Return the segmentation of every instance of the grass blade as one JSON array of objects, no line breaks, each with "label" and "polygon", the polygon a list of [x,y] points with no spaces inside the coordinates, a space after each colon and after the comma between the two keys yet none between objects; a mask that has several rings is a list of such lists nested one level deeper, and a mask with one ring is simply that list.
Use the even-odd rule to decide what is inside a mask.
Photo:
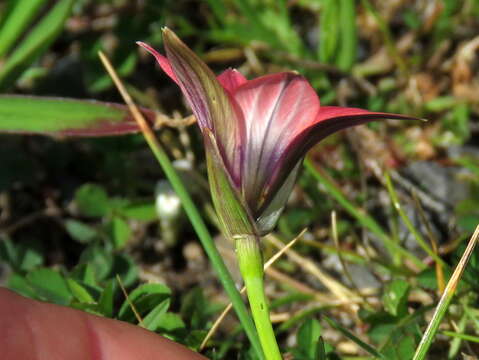
[{"label": "grass blade", "polygon": [[45,0],[18,0],[9,14],[0,30],[0,39],[3,39],[0,43],[0,58],[2,58],[10,49],[22,34],[26,27],[30,24],[41,5],[45,3]]},{"label": "grass blade", "polygon": [[427,352],[435,336],[439,326],[454,295],[456,288],[463,273],[470,257],[476,245],[479,234],[479,225],[478,225],[469,242],[466,249],[453,273],[439,302],[436,308],[432,318],[416,350],[413,360],[423,360],[426,358]]},{"label": "grass blade", "polygon": [[339,50],[337,58],[337,65],[341,70],[346,71],[350,70],[356,61],[357,47],[356,20],[356,12],[355,10],[356,4],[355,0],[339,0],[340,8],[339,21],[341,29],[340,36]]},{"label": "grass blade", "polygon": [[56,4],[32,31],[26,37],[4,63],[0,71],[0,88],[5,88],[20,73],[34,61],[38,55],[46,49],[53,41],[63,28],[64,23],[69,15],[75,0],[60,0]]},{"label": "grass blade", "polygon": [[371,346],[360,339],[353,334],[349,331],[337,323],[333,320],[323,315],[323,317],[328,323],[331,326],[340,332],[346,337],[355,343],[363,349],[375,357],[381,359],[386,359],[384,355],[379,352]]},{"label": "grass blade", "polygon": [[360,224],[369,230],[382,240],[390,252],[396,252],[412,261],[418,268],[422,270],[426,268],[422,261],[402,247],[390,238],[378,223],[370,216],[366,213],[360,210],[350,201],[345,197],[342,193],[333,183],[317,170],[309,159],[305,159],[304,164],[307,171],[319,182],[327,189],[328,194],[332,196],[350,215],[357,219]]},{"label": "grass blade", "polygon": [[435,262],[446,268],[448,267],[446,263],[431,249],[423,237],[414,226],[409,218],[403,209],[399,201],[399,198],[395,190],[390,177],[386,172],[385,177],[386,186],[388,191],[394,207],[403,221],[407,228],[415,238],[417,242],[424,251],[435,260]]}]

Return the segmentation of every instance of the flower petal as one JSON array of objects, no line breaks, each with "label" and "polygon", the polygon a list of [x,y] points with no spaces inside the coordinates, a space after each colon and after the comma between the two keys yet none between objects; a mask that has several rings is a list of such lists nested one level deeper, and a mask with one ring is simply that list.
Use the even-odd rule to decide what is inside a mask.
[{"label": "flower petal", "polygon": [[[223,87],[227,90],[231,92],[235,90],[239,86],[246,82],[247,80],[238,70],[234,69],[227,69],[217,77],[217,79]],[[165,73],[174,81],[178,84],[178,81],[169,61],[166,57],[162,55],[149,45],[143,42],[137,41],[136,43],[147,51],[154,56],[160,66]]]},{"label": "flower petal", "polygon": [[315,119],[320,107],[319,100],[316,94],[305,78],[294,73],[281,73],[265,76],[249,81],[237,88],[233,96],[243,112],[246,130],[246,145],[242,173],[247,175],[242,177],[242,192],[251,208],[254,216],[258,216],[258,210],[262,208],[267,197],[263,190],[271,175],[277,167],[278,161],[288,146],[292,138],[296,136]]},{"label": "flower petal", "polygon": [[155,57],[158,63],[164,72],[174,81],[178,84],[178,81],[171,67],[171,65],[168,59],[159,53],[153,48],[149,45],[145,43],[138,41],[137,44],[138,45],[142,47],[151,54]]},{"label": "flower petal", "polygon": [[350,127],[367,123],[375,120],[388,119],[419,120],[414,117],[388,113],[372,112],[357,108],[350,108],[330,106],[321,107],[316,119],[310,123],[308,127],[302,129],[302,131],[294,137],[291,137],[289,143],[277,160],[274,172],[271,173],[267,183],[263,186],[263,192],[266,198],[262,208],[265,208],[272,199],[273,194],[284,184],[290,173],[305,155],[310,148],[326,137],[336,132]]},{"label": "flower petal", "polygon": [[279,189],[273,195],[265,208],[256,219],[256,227],[261,237],[271,232],[276,224],[290,196],[295,183],[298,177],[302,162],[302,158],[289,174]]},{"label": "flower petal", "polygon": [[240,168],[242,153],[241,141],[244,133],[244,123],[241,112],[237,106],[220,84],[213,73],[202,60],[187,47],[170,29],[163,29],[164,44],[168,59],[182,91],[192,109],[203,132],[207,128],[213,133],[224,161],[235,183],[239,183],[241,169]]},{"label": "flower petal", "polygon": [[224,88],[231,93],[232,93],[240,86],[247,82],[247,80],[238,70],[234,69],[227,69],[217,77],[217,79],[223,87]]}]

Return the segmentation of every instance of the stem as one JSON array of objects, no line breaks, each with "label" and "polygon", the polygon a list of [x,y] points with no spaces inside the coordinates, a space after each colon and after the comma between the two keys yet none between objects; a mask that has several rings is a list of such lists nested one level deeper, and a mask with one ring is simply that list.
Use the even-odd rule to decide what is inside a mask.
[{"label": "stem", "polygon": [[282,357],[277,344],[270,318],[269,309],[264,290],[264,279],[263,260],[259,240],[256,236],[249,235],[236,236],[235,242],[238,261],[240,270],[246,286],[248,299],[263,351],[267,360],[281,360]]}]

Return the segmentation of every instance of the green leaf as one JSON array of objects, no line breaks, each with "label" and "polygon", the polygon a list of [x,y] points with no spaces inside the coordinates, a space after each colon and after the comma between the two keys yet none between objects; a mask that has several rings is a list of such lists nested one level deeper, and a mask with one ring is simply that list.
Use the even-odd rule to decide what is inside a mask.
[{"label": "green leaf", "polygon": [[122,218],[116,216],[108,223],[108,231],[114,247],[116,249],[120,249],[124,247],[128,241],[131,236],[131,230],[129,226]]},{"label": "green leaf", "polygon": [[95,287],[97,286],[97,282],[95,276],[95,271],[93,266],[87,263],[88,264],[80,264],[75,267],[70,274],[71,276],[85,284],[89,285],[90,286]]},{"label": "green leaf", "polygon": [[34,299],[38,297],[36,297],[36,293],[35,291],[27,280],[21,275],[16,273],[12,273],[8,279],[7,286],[10,289],[24,296],[29,297]]},{"label": "green leaf", "polygon": [[405,280],[400,279],[396,279],[389,283],[387,285],[384,291],[383,298],[384,307],[387,312],[394,316],[399,316],[407,314],[407,302],[410,286]]},{"label": "green leaf", "polygon": [[109,200],[108,196],[106,192],[101,186],[93,184],[85,184],[78,189],[75,194],[75,200],[78,207],[80,211],[83,215],[95,217],[100,217],[105,215],[108,211],[110,207]]},{"label": "green leaf", "polygon": [[167,298],[166,299],[157,304],[148,314],[143,318],[143,322],[146,328],[151,331],[156,331],[158,328],[162,318],[166,313],[170,305],[170,300],[171,299]]},{"label": "green leaf", "polygon": [[87,243],[93,240],[97,235],[97,230],[92,227],[86,224],[76,220],[72,219],[65,220],[65,228],[72,238],[76,240],[81,243]]},{"label": "green leaf", "polygon": [[320,23],[319,32],[320,40],[318,48],[318,56],[320,61],[326,63],[331,63],[337,47],[339,36],[340,23],[339,22],[339,2],[336,0],[323,0],[320,16]]},{"label": "green leaf", "polygon": [[43,257],[41,249],[41,243],[35,239],[23,241],[17,244],[15,244],[7,237],[0,240],[0,260],[4,261],[15,271],[21,272],[30,270],[42,264],[43,262]]},{"label": "green leaf", "polygon": [[47,0],[18,0],[14,2],[13,8],[9,13],[7,18],[0,29],[0,47],[0,58],[2,58],[11,48],[22,34],[22,33],[31,22],[36,14],[38,13],[38,10]]},{"label": "green leaf", "polygon": [[185,329],[186,325],[178,314],[168,312],[164,314],[163,314],[159,320],[157,326],[159,331],[167,333],[172,333],[180,331]]},{"label": "green leaf", "polygon": [[80,264],[88,264],[89,272],[93,269],[94,278],[99,281],[104,280],[107,276],[111,274],[112,269],[114,260],[112,257],[112,255],[105,251],[100,245],[96,244],[92,244],[85,249],[82,253],[79,260]]},{"label": "green leaf", "polygon": [[132,204],[127,206],[121,210],[121,214],[126,217],[130,219],[138,220],[143,221],[153,221],[158,219],[155,206],[153,202],[147,202],[143,203]]},{"label": "green leaf", "polygon": [[18,265],[19,268],[24,271],[28,271],[33,269],[38,266],[43,264],[44,258],[42,252],[42,245],[40,240],[34,239],[23,241],[17,245]]},{"label": "green leaf", "polygon": [[120,276],[123,283],[125,287],[131,286],[137,281],[138,277],[138,267],[133,259],[129,255],[125,254],[116,254],[113,259],[113,262],[109,277],[113,278],[117,275]]},{"label": "green leaf", "polygon": [[19,44],[14,51],[8,58],[0,69],[0,88],[5,87],[20,73],[30,65],[41,53],[47,49],[61,31],[66,20],[69,15],[75,0],[59,0],[53,8],[49,11],[46,14],[35,27]]},{"label": "green leaf", "polygon": [[333,320],[325,316],[323,316],[326,321],[334,328],[340,332],[346,337],[355,343],[360,347],[369,353],[377,358],[383,359],[387,359],[384,355],[379,352],[370,345],[366,343],[353,334],[349,331],[337,323]]},{"label": "green leaf", "polygon": [[4,261],[9,264],[12,269],[16,271],[20,271],[19,262],[18,258],[19,258],[18,252],[10,238],[6,237],[1,239],[0,240],[0,259]]},{"label": "green leaf", "polygon": [[[127,107],[119,104],[100,102],[92,100],[80,100],[64,98],[56,98],[10,95],[0,95],[0,132],[28,134],[38,134],[60,136],[80,136],[89,137],[120,135],[139,131],[137,124],[131,115]],[[156,116],[152,110],[141,109],[142,113],[152,124],[155,120]]]},{"label": "green leaf", "polygon": [[357,45],[356,22],[356,0],[340,0],[339,20],[341,29],[340,36],[339,50],[336,62],[338,67],[345,71],[349,71],[356,61]]},{"label": "green leaf", "polygon": [[100,313],[107,317],[112,317],[114,312],[114,301],[116,292],[118,287],[116,279],[111,279],[113,280],[108,281],[103,290],[100,296],[98,303],[98,309]]},{"label": "green leaf", "polygon": [[297,340],[298,348],[304,356],[308,359],[314,360],[318,358],[317,349],[318,343],[322,330],[319,321],[313,318],[310,318],[303,323],[299,329],[297,335]]},{"label": "green leaf", "polygon": [[44,299],[61,305],[68,305],[72,299],[72,295],[65,279],[56,271],[46,268],[39,268],[27,274],[26,279],[39,296]]},{"label": "green leaf", "polygon": [[85,287],[75,280],[71,278],[67,278],[66,281],[71,292],[71,293],[76,299],[82,303],[95,303],[95,300]]},{"label": "green leaf", "polygon": [[[162,303],[165,299],[169,299],[171,295],[171,290],[166,285],[158,284],[145,284],[138,287],[128,295],[129,301],[133,304],[140,315],[147,313],[153,310],[158,304]],[[133,322],[135,318],[129,302],[125,300],[122,305],[119,312],[118,317],[123,320]]]}]

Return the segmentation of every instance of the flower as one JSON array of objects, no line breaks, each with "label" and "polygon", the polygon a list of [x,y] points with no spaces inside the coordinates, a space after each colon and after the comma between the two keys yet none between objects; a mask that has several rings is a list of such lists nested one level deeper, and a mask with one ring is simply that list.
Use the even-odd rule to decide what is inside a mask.
[{"label": "flower", "polygon": [[166,58],[146,44],[137,43],[153,55],[165,73],[178,84],[193,112],[204,136],[211,190],[214,203],[223,226],[230,235],[252,232],[258,235],[267,234],[274,227],[291,192],[306,152],[314,145],[327,136],[342,129],[380,119],[412,119],[407,116],[366,111],[361,109],[331,106],[321,106],[318,96],[305,78],[294,72],[285,72],[262,76],[249,81],[237,70],[229,69],[216,77],[208,66],[184,44],[171,30],[164,28],[163,35]]}]

